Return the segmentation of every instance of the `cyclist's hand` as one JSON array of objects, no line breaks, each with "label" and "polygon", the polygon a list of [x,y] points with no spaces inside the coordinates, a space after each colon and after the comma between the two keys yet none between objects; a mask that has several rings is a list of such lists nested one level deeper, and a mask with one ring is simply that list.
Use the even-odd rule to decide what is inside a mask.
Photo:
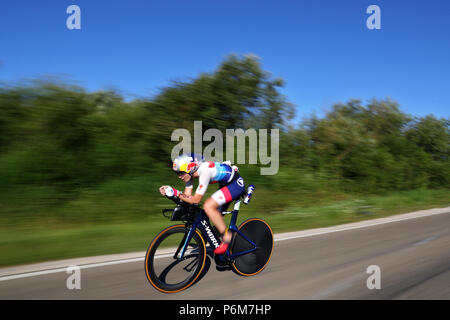
[{"label": "cyclist's hand", "polygon": [[159,192],[160,190],[161,195],[165,196],[166,194],[165,189],[170,186],[162,186],[159,188]]},{"label": "cyclist's hand", "polygon": [[162,186],[160,189],[160,193],[165,196],[170,197],[178,196],[180,192],[179,191],[175,189],[170,186]]}]

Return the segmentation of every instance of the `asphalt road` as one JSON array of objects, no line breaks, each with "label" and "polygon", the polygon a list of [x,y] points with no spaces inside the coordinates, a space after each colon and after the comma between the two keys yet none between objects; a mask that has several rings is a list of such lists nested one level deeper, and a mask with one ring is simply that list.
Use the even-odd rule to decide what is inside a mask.
[{"label": "asphalt road", "polygon": [[[336,232],[309,235],[275,242],[274,252],[271,260],[266,269],[256,276],[247,278],[235,274],[231,271],[218,272],[213,261],[203,278],[188,289],[176,294],[163,294],[154,289],[147,281],[144,270],[144,262],[140,261],[81,269],[81,289],[68,290],[66,286],[67,279],[70,275],[64,272],[59,272],[9,280],[0,281],[0,299],[207,299],[251,299],[413,299],[450,299],[450,212],[446,213]],[[374,275],[367,273],[368,266],[379,266],[381,288],[369,290],[367,286],[367,279]]]}]

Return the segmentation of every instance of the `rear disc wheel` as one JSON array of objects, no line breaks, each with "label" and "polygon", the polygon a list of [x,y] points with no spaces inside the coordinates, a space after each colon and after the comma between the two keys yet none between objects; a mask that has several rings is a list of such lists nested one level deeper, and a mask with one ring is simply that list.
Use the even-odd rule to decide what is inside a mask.
[{"label": "rear disc wheel", "polygon": [[[245,221],[238,228],[241,233],[256,245],[256,250],[238,257],[232,262],[232,267],[234,271],[243,276],[252,276],[261,272],[267,265],[271,258],[273,250],[273,233],[269,225],[262,219],[253,218]],[[252,249],[254,246],[238,233],[236,234],[230,253],[237,253]]]}]

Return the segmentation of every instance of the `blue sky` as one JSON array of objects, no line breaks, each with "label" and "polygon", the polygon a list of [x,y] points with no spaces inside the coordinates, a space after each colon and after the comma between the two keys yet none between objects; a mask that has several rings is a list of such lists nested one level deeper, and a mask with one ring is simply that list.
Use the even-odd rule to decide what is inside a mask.
[{"label": "blue sky", "polygon": [[[11,84],[38,77],[53,75],[69,79],[91,91],[116,87],[129,98],[136,96],[151,97],[172,80],[187,80],[205,72],[213,72],[228,54],[255,54],[261,58],[262,66],[274,76],[283,78],[286,84],[282,91],[297,108],[297,119],[315,113],[321,117],[335,103],[357,98],[365,102],[373,98],[390,98],[399,102],[402,110],[413,115],[422,116],[432,113],[438,117],[449,117],[450,101],[450,2],[445,0],[336,1],[214,0],[145,0],[89,1],[83,0],[33,1],[14,0],[0,3],[0,82]],[[381,30],[369,30],[366,26],[366,8],[373,3],[381,8]],[[67,6],[75,4],[81,8],[81,30],[68,30],[66,26]]]}]

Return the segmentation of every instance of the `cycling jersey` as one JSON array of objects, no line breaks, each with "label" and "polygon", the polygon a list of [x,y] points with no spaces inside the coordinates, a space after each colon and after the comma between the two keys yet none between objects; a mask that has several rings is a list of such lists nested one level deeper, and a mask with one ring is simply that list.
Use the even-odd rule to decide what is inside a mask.
[{"label": "cycling jersey", "polygon": [[199,184],[197,188],[196,193],[203,195],[206,191],[210,183],[216,183],[225,184],[231,182],[234,176],[235,172],[229,165],[223,163],[217,162],[208,162],[210,161],[202,163],[199,167],[198,171],[199,179]]},{"label": "cycling jersey", "polygon": [[238,198],[243,193],[245,188],[243,179],[230,165],[219,162],[204,162],[198,167],[199,184],[195,192],[204,196],[209,184],[219,183],[223,187],[216,192],[211,197],[220,205],[222,205]]}]

